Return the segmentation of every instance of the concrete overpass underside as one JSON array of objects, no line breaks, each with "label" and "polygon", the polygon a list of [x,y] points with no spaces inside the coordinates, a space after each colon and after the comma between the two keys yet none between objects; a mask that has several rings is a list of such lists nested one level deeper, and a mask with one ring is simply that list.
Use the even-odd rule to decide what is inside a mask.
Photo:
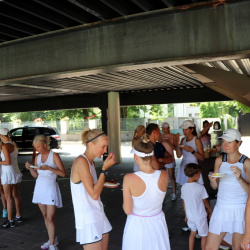
[{"label": "concrete overpass underside", "polygon": [[[113,19],[108,19],[7,41],[1,41],[0,46],[0,112],[11,112],[96,107],[107,108],[107,93],[111,91],[120,93],[120,105],[129,105],[213,101],[234,99],[250,106],[250,9],[250,2],[241,0],[237,1],[218,1],[206,1],[206,4],[192,4],[181,7],[164,8],[137,14],[120,16]],[[3,2],[12,2],[8,0]]]}]

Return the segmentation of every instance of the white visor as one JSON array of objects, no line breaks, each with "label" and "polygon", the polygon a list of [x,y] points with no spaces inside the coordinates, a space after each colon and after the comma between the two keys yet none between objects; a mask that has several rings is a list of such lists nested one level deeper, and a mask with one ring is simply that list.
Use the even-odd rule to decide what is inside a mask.
[{"label": "white visor", "polygon": [[147,154],[142,152],[140,152],[134,149],[134,148],[129,152],[132,153],[133,153],[140,157],[144,158],[145,157],[153,156],[154,152],[153,150],[152,152]]}]

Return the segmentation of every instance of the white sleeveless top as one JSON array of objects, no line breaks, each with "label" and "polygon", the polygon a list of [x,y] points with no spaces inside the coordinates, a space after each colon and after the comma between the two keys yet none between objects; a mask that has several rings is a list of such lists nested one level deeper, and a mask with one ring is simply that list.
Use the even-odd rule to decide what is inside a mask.
[{"label": "white sleeveless top", "polygon": [[146,188],[143,194],[137,197],[132,196],[133,202],[133,209],[132,213],[136,215],[145,216],[152,216],[157,214],[162,211],[162,205],[166,192],[161,191],[158,186],[158,181],[161,174],[161,170],[155,170],[155,172],[151,174],[148,174],[140,171],[133,173],[138,176],[145,182]]},{"label": "white sleeveless top", "polygon": [[[70,178],[71,190],[72,197],[74,208],[76,229],[83,229],[85,224],[91,224],[103,219],[104,212],[103,205],[101,201],[100,197],[96,200],[92,199],[81,182],[77,183],[73,183],[71,179]],[[83,156],[87,160],[89,167],[90,172],[93,179],[94,185],[97,181],[97,177],[96,170],[94,164],[90,164],[87,158],[84,154],[80,155]]]},{"label": "white sleeveless top", "polygon": [[[20,171],[18,165],[18,159],[17,161],[18,155],[18,148],[14,145],[16,144],[9,141],[7,141],[6,144],[9,143],[13,145],[14,147],[14,151],[10,153],[11,164],[9,165],[2,165],[2,171],[5,172],[5,171],[7,172],[11,171],[12,167],[14,171],[19,173]],[[1,155],[2,161],[5,161],[5,157],[3,153],[3,151],[1,151]]]},{"label": "white sleeveless top", "polygon": [[[183,157],[183,161],[187,162],[188,163],[195,163],[197,164],[198,162],[197,158],[190,152],[185,151],[187,150],[182,150]],[[185,137],[182,144],[185,145],[189,146],[195,150],[196,152],[197,150],[197,148],[195,143],[196,137],[195,135],[194,138],[190,141],[187,142]]]},{"label": "white sleeveless top", "polygon": [[248,158],[244,155],[242,155],[239,161],[239,162],[231,164],[227,162],[227,154],[223,154],[222,164],[219,169],[219,173],[226,173],[226,177],[220,178],[219,182],[217,198],[217,204],[220,205],[236,205],[245,204],[247,200],[248,196],[248,195],[237,180],[235,175],[234,175],[232,170],[229,168],[232,166],[236,166],[241,169],[242,178],[246,180],[246,175],[244,171],[244,161]]},{"label": "white sleeveless top", "polygon": [[[38,167],[43,166],[41,165],[46,165],[51,167],[55,169],[59,169],[58,168],[54,163],[53,158],[53,151],[50,150],[47,160],[43,163],[41,160],[41,154],[38,155],[37,159],[37,163]],[[39,170],[39,169],[37,170],[38,174],[38,178],[44,178],[52,180],[56,180],[57,176],[58,175],[49,170]]]}]

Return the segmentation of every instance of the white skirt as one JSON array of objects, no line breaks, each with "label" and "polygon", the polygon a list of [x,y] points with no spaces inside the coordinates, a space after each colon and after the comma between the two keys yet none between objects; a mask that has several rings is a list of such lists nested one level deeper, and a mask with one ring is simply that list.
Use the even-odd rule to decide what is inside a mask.
[{"label": "white skirt", "polygon": [[101,217],[100,220],[93,223],[85,224],[84,223],[84,227],[81,229],[76,229],[76,242],[78,242],[81,244],[89,244],[97,242],[102,240],[102,235],[108,233],[112,230],[112,227],[105,214],[103,213],[102,219]]},{"label": "white skirt", "polygon": [[151,249],[158,250],[170,250],[169,235],[164,213],[160,211],[160,213],[154,216],[150,217],[145,217],[137,216],[132,214],[127,216],[127,219],[123,235],[122,250],[153,250]]},{"label": "white skirt", "polygon": [[46,205],[54,205],[59,208],[62,207],[62,200],[60,191],[58,183],[57,184],[56,180],[46,179],[45,177],[41,178],[38,177],[36,181],[36,183],[34,191],[33,198],[32,202],[36,204],[40,203]]},{"label": "white skirt", "polygon": [[219,205],[217,203],[213,211],[209,226],[209,232],[219,235],[220,235],[221,232],[226,232],[231,234],[236,233],[244,234],[245,228],[245,222],[244,217],[246,204],[234,205]]},{"label": "white skirt", "polygon": [[7,166],[2,165],[1,174],[1,183],[2,185],[9,184],[16,184],[21,182],[22,180],[22,174],[19,169],[17,170],[14,169],[14,167],[9,165]]}]

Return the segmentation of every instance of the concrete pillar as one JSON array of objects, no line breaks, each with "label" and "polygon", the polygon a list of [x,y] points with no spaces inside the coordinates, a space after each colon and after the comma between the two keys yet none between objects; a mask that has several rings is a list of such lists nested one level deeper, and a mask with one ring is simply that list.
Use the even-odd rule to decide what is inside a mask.
[{"label": "concrete pillar", "polygon": [[108,95],[108,127],[109,147],[109,152],[113,152],[115,156],[116,160],[116,163],[121,163],[121,141],[120,120],[120,102],[119,93],[117,92],[109,92]]}]

